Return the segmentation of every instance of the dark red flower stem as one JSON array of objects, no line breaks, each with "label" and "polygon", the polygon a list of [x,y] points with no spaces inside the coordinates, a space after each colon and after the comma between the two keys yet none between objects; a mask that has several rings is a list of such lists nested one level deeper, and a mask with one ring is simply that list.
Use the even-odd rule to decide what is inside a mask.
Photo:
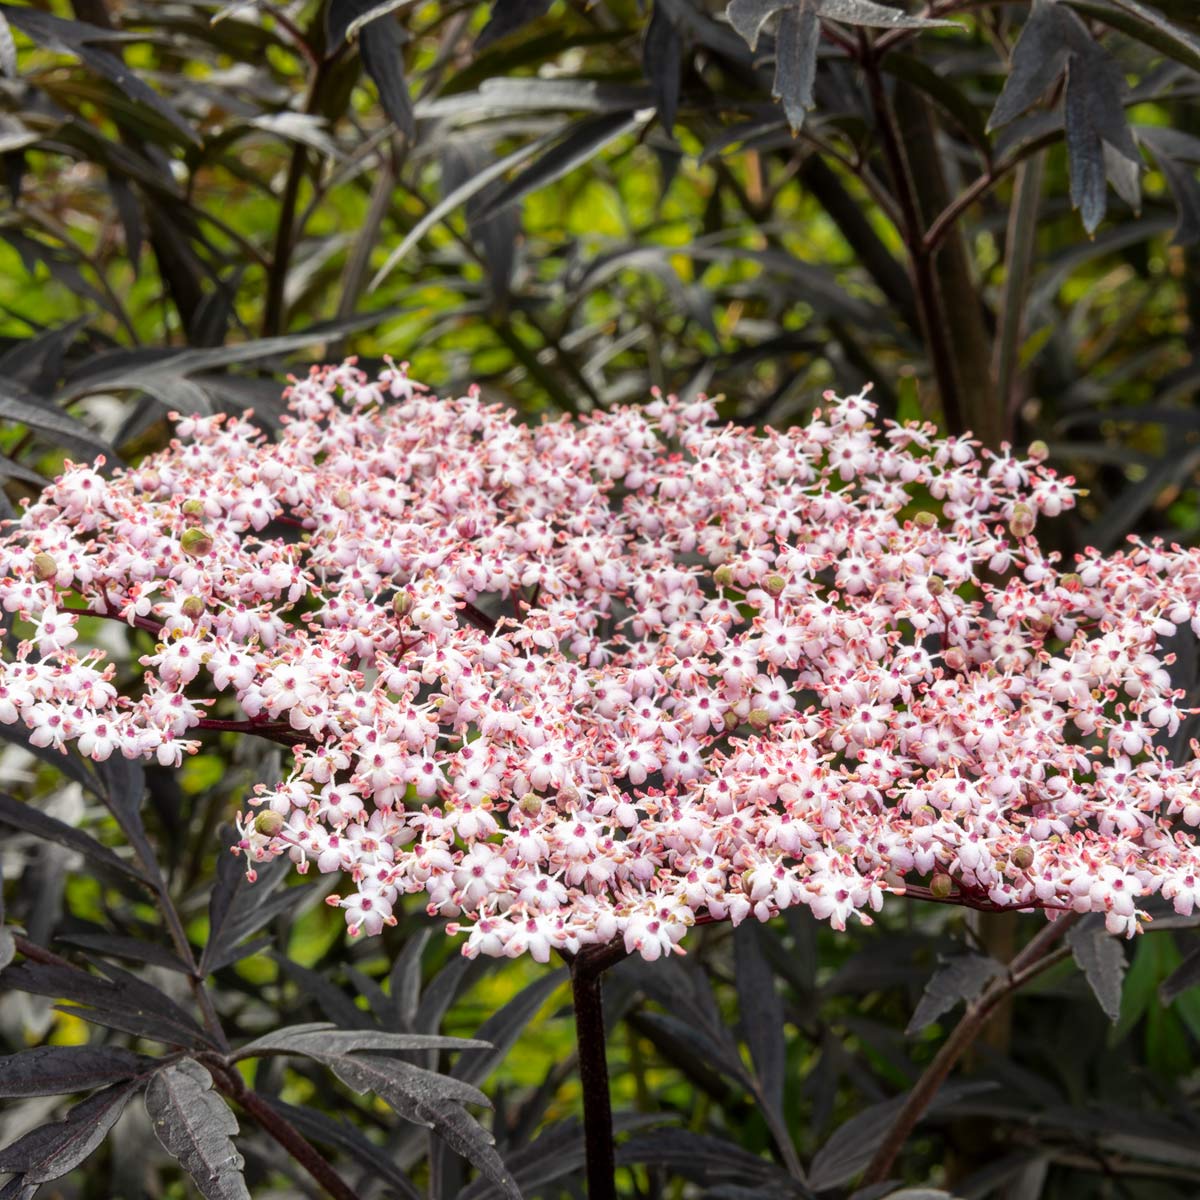
[{"label": "dark red flower stem", "polygon": [[583,1097],[587,1190],[588,1200],[616,1200],[614,1136],[606,1050],[606,1037],[602,999],[602,972],[627,957],[623,941],[617,940],[609,944],[587,947],[574,956],[566,956],[571,968],[572,990],[580,1078]]}]

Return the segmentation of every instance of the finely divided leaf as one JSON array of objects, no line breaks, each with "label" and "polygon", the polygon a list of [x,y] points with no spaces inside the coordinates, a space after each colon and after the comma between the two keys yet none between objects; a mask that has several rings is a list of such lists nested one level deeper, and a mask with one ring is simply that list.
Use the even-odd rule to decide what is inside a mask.
[{"label": "finely divided leaf", "polygon": [[764,1099],[775,1114],[781,1119],[786,1058],[783,1005],[762,943],[768,935],[757,922],[744,922],[734,933],[735,971],[740,1025],[743,1037],[749,1048]]},{"label": "finely divided leaf", "polygon": [[40,1046],[15,1054],[0,1057],[0,1098],[9,1098],[66,1094],[83,1091],[131,1078],[143,1070],[143,1060],[128,1050],[117,1047],[83,1045],[79,1046]]},{"label": "finely divided leaf", "polygon": [[1077,39],[1068,60],[1065,105],[1065,131],[1070,164],[1070,192],[1073,205],[1079,210],[1087,233],[1094,233],[1106,211],[1106,180],[1111,179],[1119,194],[1135,208],[1140,194],[1141,158],[1128,127],[1123,104],[1124,80],[1115,62],[1089,37]]},{"label": "finely divided leaf", "polygon": [[911,16],[897,9],[877,3],[872,0],[820,0],[820,16],[855,26],[894,29],[923,29],[943,27],[962,28],[956,21]]},{"label": "finely divided leaf", "polygon": [[394,20],[375,20],[362,28],[359,34],[359,50],[364,70],[376,85],[384,111],[410,141],[415,135],[415,120],[412,102],[405,74],[402,50],[403,42],[399,27]]},{"label": "finely divided leaf", "polygon": [[1159,995],[1162,1004],[1168,1005],[1184,992],[1200,983],[1200,947],[1189,953],[1160,986]]},{"label": "finely divided leaf", "polygon": [[949,1011],[960,1001],[971,1002],[978,996],[990,981],[1004,973],[1004,966],[992,958],[980,955],[968,955],[950,960],[941,965],[930,980],[906,1030],[909,1035],[915,1034]]},{"label": "finely divided leaf", "polygon": [[1059,78],[1066,66],[1069,44],[1067,22],[1065,12],[1049,0],[1034,0],[1032,10],[1025,23],[1013,53],[1009,74],[988,122],[989,131],[1003,126],[1033,106]]},{"label": "finely divided leaf", "polygon": [[73,1107],[62,1121],[37,1128],[0,1151],[0,1173],[13,1172],[23,1175],[25,1184],[39,1184],[59,1178],[77,1167],[100,1145],[120,1116],[129,1100],[141,1085],[139,1081],[126,1081],[97,1092]]},{"label": "finely divided leaf", "polygon": [[493,0],[492,10],[487,22],[476,40],[474,48],[477,53],[497,41],[511,34],[544,15],[550,7],[551,0]]},{"label": "finely divided leaf", "polygon": [[814,105],[813,93],[820,36],[819,12],[820,0],[800,0],[780,13],[776,41],[776,65],[772,95],[781,101],[791,129],[796,132],[802,127],[807,113]]},{"label": "finely divided leaf", "polygon": [[212,1046],[211,1040],[192,1018],[162,992],[148,983],[108,963],[102,964],[106,979],[68,965],[44,964],[27,961],[7,972],[6,983],[17,990],[69,1001],[85,1007],[56,1007],[81,1019],[138,1036],[180,1047]]},{"label": "finely divided leaf", "polygon": [[243,1160],[231,1140],[231,1135],[238,1132],[237,1120],[225,1101],[212,1089],[212,1077],[201,1064],[191,1059],[183,1059],[156,1074],[145,1093],[145,1104],[158,1140],[185,1168],[206,1200],[251,1200],[242,1172]]},{"label": "finely divided leaf", "polygon": [[377,1030],[340,1030],[333,1023],[313,1022],[273,1031],[240,1048],[235,1055],[236,1060],[270,1054],[296,1054],[310,1056],[347,1054],[361,1050],[388,1051],[484,1049],[490,1046],[488,1041]]},{"label": "finely divided leaf", "polygon": [[746,42],[752,51],[756,51],[759,38],[767,22],[773,14],[789,6],[794,0],[731,0],[726,10],[726,15],[730,23],[736,31]]},{"label": "finely divided leaf", "polygon": [[464,1056],[455,1065],[451,1073],[456,1078],[479,1084],[506,1058],[509,1051],[543,1005],[566,979],[567,971],[563,968],[541,976],[526,987],[491,1016],[475,1031],[483,1043],[490,1047],[485,1054]]},{"label": "finely divided leaf", "polygon": [[422,1200],[421,1194],[388,1154],[347,1121],[333,1118],[312,1108],[289,1105],[275,1097],[263,1096],[263,1100],[282,1115],[311,1141],[335,1147],[348,1154],[358,1167],[370,1171],[406,1200]]},{"label": "finely divided leaf", "polygon": [[231,852],[237,836],[228,828],[222,838],[223,850],[218,860],[216,881],[209,902],[209,934],[200,964],[201,973],[208,974],[238,959],[238,944],[261,928],[276,916],[294,906],[296,898],[285,893],[275,894],[288,875],[289,864],[285,857],[264,865],[257,871],[257,879],[252,884],[246,877],[244,857]]},{"label": "finely divided leaf", "polygon": [[6,17],[0,12],[0,72],[10,78],[16,78],[18,73],[17,53],[14,40]]},{"label": "finely divided leaf", "polygon": [[644,38],[642,52],[643,71],[653,90],[656,106],[662,126],[669,134],[674,128],[680,93],[683,43],[680,33],[662,3],[658,0],[654,5]]},{"label": "finely divided leaf", "polygon": [[1127,965],[1123,944],[1107,932],[1101,919],[1087,919],[1067,933],[1067,940],[1077,964],[1082,969],[1097,1000],[1109,1019],[1115,1023],[1120,1018],[1122,984]]},{"label": "finely divided leaf", "polygon": [[81,831],[44,813],[31,805],[23,803],[4,793],[0,793],[0,823],[76,851],[100,866],[145,883],[146,879],[139,869]]},{"label": "finely divided leaf", "polygon": [[620,112],[582,119],[563,139],[497,192],[479,214],[481,220],[530,193],[551,184],[592,159],[612,142],[644,125],[650,117],[650,112],[639,111],[634,113]]}]

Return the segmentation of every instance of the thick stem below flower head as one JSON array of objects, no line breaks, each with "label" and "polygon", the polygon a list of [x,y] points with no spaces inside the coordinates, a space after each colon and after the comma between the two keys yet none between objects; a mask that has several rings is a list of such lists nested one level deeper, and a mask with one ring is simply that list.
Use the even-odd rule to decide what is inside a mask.
[{"label": "thick stem below flower head", "polygon": [[587,1190],[588,1200],[616,1200],[615,1171],[615,1150],[606,1051],[606,1040],[602,998],[603,971],[628,955],[621,941],[616,941],[607,945],[587,947],[570,959],[573,1000],[580,1078],[583,1097]]}]

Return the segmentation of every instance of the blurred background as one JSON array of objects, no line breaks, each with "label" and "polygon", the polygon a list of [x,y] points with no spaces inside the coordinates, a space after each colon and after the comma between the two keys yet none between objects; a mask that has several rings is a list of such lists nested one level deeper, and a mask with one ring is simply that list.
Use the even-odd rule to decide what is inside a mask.
[{"label": "blurred background", "polygon": [[[927,418],[993,446],[1039,440],[1089,494],[1046,534],[1060,551],[1117,547],[1128,534],[1192,541],[1200,524],[1200,11],[1192,0],[933,0],[924,6],[863,0],[392,0],[211,1],[57,0],[0,6],[0,496],[9,511],[71,457],[130,462],[166,443],[169,411],[253,409],[271,428],[286,372],[354,353],[369,367],[388,354],[446,393],[475,384],[532,420],[645,400],[652,388],[717,395],[723,418],[752,425],[801,422],[826,390],[873,389],[884,417]],[[894,904],[877,926],[838,936],[799,913],[764,928],[697,930],[684,963],[624,965],[609,978],[614,1083],[628,1196],[844,1195],[884,1129],[882,1107],[914,1080],[954,1018],[944,1007],[924,1029],[904,1031],[938,962],[968,950],[1006,957],[1029,928]],[[904,1157],[904,1175],[971,1197],[1193,1197],[1200,1191],[1200,966],[1190,919],[1171,917],[1114,961],[1062,963],[1007,1009]],[[309,904],[266,913],[278,955],[259,948],[220,969],[222,1014],[251,1026],[282,1019],[389,1020],[432,987],[426,1023],[500,1045],[478,1082],[495,1098],[498,1147],[528,1195],[579,1195],[578,1093],[564,979],[530,963],[465,965],[417,913],[380,939],[353,946],[307,882]],[[148,822],[198,944],[205,939],[219,825],[270,763],[230,738],[173,774],[147,769]],[[154,937],[154,916],[77,868],[73,851],[16,835],[2,843],[9,912],[37,937]],[[469,1169],[444,1147],[416,1145],[358,1097],[327,1093],[298,1067],[273,1084],[362,1173],[361,1194],[406,1194],[393,1175],[401,1169],[433,1196],[458,1196]],[[166,1162],[147,1167],[136,1128],[61,1187],[63,1196],[186,1195]],[[14,747],[0,761],[5,783],[62,820],[115,832],[90,778],[64,785],[51,766]],[[81,1021],[11,991],[0,997],[0,1031],[10,1044],[87,1038]],[[304,1194],[284,1162],[247,1148],[255,1196]],[[358,1134],[392,1150],[393,1177],[372,1173],[360,1143],[329,1125],[350,1112]],[[1178,686],[1195,688],[1196,664],[1181,643]],[[809,1185],[786,1181],[789,1156],[810,1163]],[[652,1114],[673,1118],[669,1134],[638,1132]]]}]

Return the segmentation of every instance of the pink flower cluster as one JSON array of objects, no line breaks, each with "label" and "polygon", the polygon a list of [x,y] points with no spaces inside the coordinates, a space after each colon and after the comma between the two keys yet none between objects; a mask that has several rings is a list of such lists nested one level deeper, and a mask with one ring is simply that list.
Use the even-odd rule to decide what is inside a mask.
[{"label": "pink flower cluster", "polygon": [[[25,723],[35,744],[178,763],[203,729],[241,729],[291,744],[295,761],[279,784],[260,787],[238,825],[248,866],[280,855],[349,880],[340,904],[353,931],[379,932],[408,892],[467,932],[464,953],[536,957],[618,938],[650,960],[673,950],[696,921],[762,919],[798,903],[841,928],[852,915],[867,922],[889,892],[990,908],[1099,911],[1113,933],[1137,931],[1142,899],[1158,891],[1189,913],[1200,890],[1200,858],[1187,827],[1200,823],[1200,767],[1170,761],[1158,743],[1178,728],[1182,712],[1162,643],[1183,626],[1200,632],[1200,552],[1137,542],[1110,558],[1089,552],[1067,572],[1039,548],[1034,525],[1073,505],[1073,486],[1044,465],[1045,449],[995,456],[922,425],[877,424],[867,397],[833,398],[804,428],[758,432],[716,424],[712,404],[657,397],[650,404],[528,426],[475,396],[437,400],[393,366],[374,382],[349,362],[292,382],[284,432],[271,442],[246,419],[183,417],[169,449],[111,477],[71,465],[0,539],[0,605],[26,623],[16,657],[0,663],[0,723]],[[117,619],[154,635],[141,678],[118,690],[114,665],[76,641],[80,611]]]}]

